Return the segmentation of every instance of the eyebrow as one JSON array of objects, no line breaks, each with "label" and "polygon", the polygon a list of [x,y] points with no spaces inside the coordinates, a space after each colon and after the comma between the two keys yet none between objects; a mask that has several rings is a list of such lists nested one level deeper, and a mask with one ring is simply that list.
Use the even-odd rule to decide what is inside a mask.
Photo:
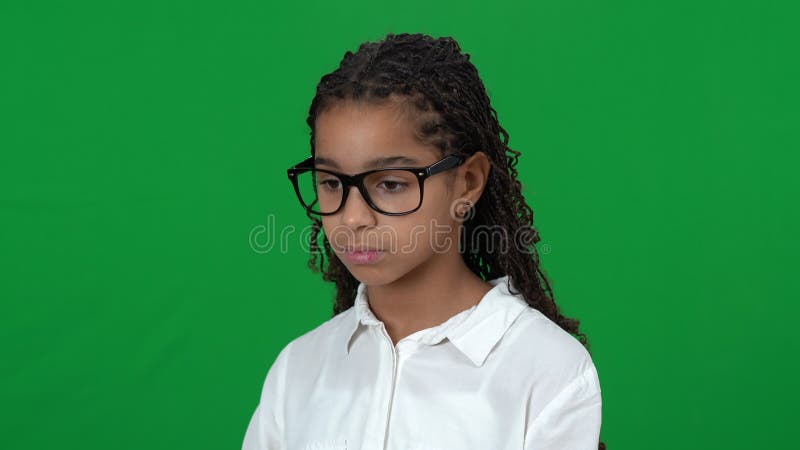
[{"label": "eyebrow", "polygon": [[[371,159],[364,165],[364,169],[367,170],[385,167],[396,166],[401,164],[416,165],[421,165],[420,161],[410,157],[401,155],[395,155],[397,156],[382,157]],[[334,160],[322,157],[315,157],[314,161],[315,165],[327,165],[337,169],[342,169]]]}]

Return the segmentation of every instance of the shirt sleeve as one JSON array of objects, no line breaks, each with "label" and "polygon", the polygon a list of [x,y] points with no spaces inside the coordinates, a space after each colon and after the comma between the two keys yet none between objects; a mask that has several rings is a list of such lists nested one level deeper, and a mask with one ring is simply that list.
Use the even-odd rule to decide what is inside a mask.
[{"label": "shirt sleeve", "polygon": [[283,404],[289,347],[291,342],[281,351],[269,370],[262,388],[260,400],[247,426],[241,450],[286,450],[284,430]]},{"label": "shirt sleeve", "polygon": [[591,363],[583,372],[564,387],[527,426],[524,444],[524,450],[598,450],[601,424],[601,410],[602,402],[599,381],[595,366]]}]

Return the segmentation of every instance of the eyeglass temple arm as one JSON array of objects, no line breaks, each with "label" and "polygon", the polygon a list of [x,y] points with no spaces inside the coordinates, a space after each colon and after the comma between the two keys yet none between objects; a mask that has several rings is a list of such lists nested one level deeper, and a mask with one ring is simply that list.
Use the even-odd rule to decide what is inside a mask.
[{"label": "eyeglass temple arm", "polygon": [[456,167],[462,163],[466,159],[466,155],[463,153],[459,152],[448,155],[453,157],[447,157],[430,167],[428,171],[428,175],[433,175],[440,172],[447,170],[451,168]]},{"label": "eyeglass temple arm", "polygon": [[314,165],[314,157],[312,156],[306,159],[307,160],[302,161],[295,166],[295,168],[306,168],[313,167]]},{"label": "eyeglass temple arm", "polygon": [[291,178],[294,171],[300,169],[314,168],[314,157],[312,156],[289,168],[287,172]]}]

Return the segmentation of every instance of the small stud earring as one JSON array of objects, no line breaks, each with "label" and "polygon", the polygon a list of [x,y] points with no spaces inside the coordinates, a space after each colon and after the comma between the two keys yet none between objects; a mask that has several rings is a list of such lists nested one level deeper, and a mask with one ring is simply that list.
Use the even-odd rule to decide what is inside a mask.
[{"label": "small stud earring", "polygon": [[471,200],[467,200],[464,202],[465,208],[461,214],[460,215],[461,218],[465,218],[469,214],[472,204]]}]

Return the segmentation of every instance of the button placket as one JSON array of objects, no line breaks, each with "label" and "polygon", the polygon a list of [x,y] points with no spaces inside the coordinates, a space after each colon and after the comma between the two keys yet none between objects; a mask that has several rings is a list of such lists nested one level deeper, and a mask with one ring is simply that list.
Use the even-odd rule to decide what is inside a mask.
[{"label": "button placket", "polygon": [[400,364],[398,356],[398,351],[387,332],[383,323],[381,322],[379,326],[383,335],[386,339],[385,340],[391,349],[392,355],[392,377],[390,383],[384,427],[384,437],[381,449],[386,450],[388,445],[389,430],[392,410]]},{"label": "button placket", "polygon": [[389,446],[389,435],[391,432],[391,421],[394,410],[394,401],[398,394],[397,391],[404,364],[410,356],[416,352],[422,344],[418,340],[405,338],[402,339],[394,346],[387,332],[386,336],[392,348],[394,360],[393,382],[390,396],[389,409],[389,414],[387,414],[386,438],[384,444],[384,450],[401,450]]}]

